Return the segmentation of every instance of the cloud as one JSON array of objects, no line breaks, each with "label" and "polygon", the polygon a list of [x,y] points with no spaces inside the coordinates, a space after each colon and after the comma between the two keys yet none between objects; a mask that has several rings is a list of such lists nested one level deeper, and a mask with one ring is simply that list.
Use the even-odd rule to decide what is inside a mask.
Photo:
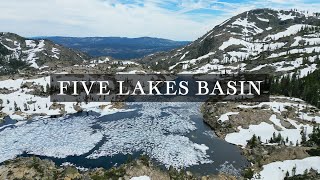
[{"label": "cloud", "polygon": [[0,12],[1,10],[0,22],[2,25],[0,30],[14,32],[26,36],[53,35],[80,36],[127,36],[131,37],[144,36],[152,36],[169,38],[173,39],[188,40],[197,38],[201,34],[208,30],[207,24],[213,25],[219,22],[213,19],[208,19],[205,23],[194,20],[186,15],[180,13],[156,6],[157,2],[151,3],[144,3],[143,6],[135,3],[127,4],[119,3],[115,1],[87,0],[58,0],[54,1],[40,0],[12,0],[10,1],[1,2]]},{"label": "cloud", "polygon": [[207,32],[219,23],[232,16],[241,12],[255,8],[271,7],[280,9],[283,8],[301,8],[315,10],[320,7],[318,2],[309,0],[308,4],[301,0],[260,0],[256,1],[246,0],[242,1],[226,0],[225,1],[219,0],[57,0],[53,1],[49,0],[12,0],[8,1],[4,0],[0,0],[1,4],[0,8],[1,14],[0,19],[1,27],[0,31],[5,31],[14,32],[24,36],[60,35],[67,36],[121,36],[134,37],[147,36],[160,37],[178,40],[194,40]]}]

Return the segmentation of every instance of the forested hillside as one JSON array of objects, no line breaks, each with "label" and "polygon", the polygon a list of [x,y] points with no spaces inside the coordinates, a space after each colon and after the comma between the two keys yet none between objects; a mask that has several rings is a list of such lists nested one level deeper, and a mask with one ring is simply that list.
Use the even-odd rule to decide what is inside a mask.
[{"label": "forested hillside", "polygon": [[[286,96],[300,98],[317,107],[320,108],[320,69],[317,69],[317,70],[303,78],[298,78],[297,74],[293,74],[292,76],[285,76],[281,78],[275,78],[273,79],[273,83],[271,86],[271,92],[274,94],[281,94]],[[320,63],[317,65],[320,66]]]}]

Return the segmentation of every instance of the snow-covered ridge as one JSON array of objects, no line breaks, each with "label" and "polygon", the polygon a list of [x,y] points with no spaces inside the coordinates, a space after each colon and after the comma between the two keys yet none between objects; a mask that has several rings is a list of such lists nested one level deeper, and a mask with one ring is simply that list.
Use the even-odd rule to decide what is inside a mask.
[{"label": "snow-covered ridge", "polygon": [[6,49],[10,51],[10,55],[5,55],[5,58],[9,61],[14,58],[18,60],[25,61],[31,67],[36,69],[40,69],[40,66],[39,62],[44,63],[51,61],[61,60],[72,61],[79,61],[79,60],[83,61],[87,56],[82,53],[69,49],[53,43],[51,41],[43,40],[33,40],[24,38],[12,33],[0,33],[0,42]]},{"label": "snow-covered ridge", "polygon": [[[306,56],[313,56],[320,51],[319,47],[320,43],[320,28],[313,25],[320,20],[317,14],[310,12],[303,12],[295,10],[289,11],[284,11],[268,9],[258,9],[245,12],[229,19],[215,27],[195,42],[181,49],[167,53],[163,53],[157,56],[153,56],[146,58],[146,63],[156,67],[168,68],[169,71],[187,73],[200,73],[213,72],[213,68],[218,68],[222,70],[229,71],[231,67],[238,67],[240,63],[245,65],[240,67],[242,70],[257,73],[266,70],[279,75],[297,72],[301,73],[300,77],[304,77],[307,72],[313,72],[316,68],[316,62],[311,61],[307,65],[304,60],[300,65],[289,63],[297,61]],[[169,62],[170,66],[162,65]],[[230,73],[237,73],[238,70],[235,70]],[[209,52],[211,56],[206,56]],[[222,71],[215,70],[218,73]]]}]

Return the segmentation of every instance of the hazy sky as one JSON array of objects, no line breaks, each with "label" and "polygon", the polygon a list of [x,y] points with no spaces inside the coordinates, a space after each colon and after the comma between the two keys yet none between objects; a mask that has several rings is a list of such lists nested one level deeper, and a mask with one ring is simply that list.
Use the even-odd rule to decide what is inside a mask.
[{"label": "hazy sky", "polygon": [[288,9],[295,8],[303,10],[316,11],[320,8],[320,0],[0,0],[0,31],[17,33],[20,35],[29,37],[34,36],[50,36],[54,35],[65,36],[114,36],[137,37],[146,36],[166,38],[177,40],[194,40],[201,36],[218,24],[232,16],[250,9],[259,8],[265,8]]}]

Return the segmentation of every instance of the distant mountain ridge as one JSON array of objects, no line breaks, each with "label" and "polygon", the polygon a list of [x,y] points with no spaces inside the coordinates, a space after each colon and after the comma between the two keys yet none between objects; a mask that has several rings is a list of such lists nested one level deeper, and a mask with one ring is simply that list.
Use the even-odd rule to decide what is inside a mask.
[{"label": "distant mountain ridge", "polygon": [[186,41],[175,41],[166,39],[146,37],[135,38],[117,37],[73,37],[51,36],[53,37],[47,36],[49,37],[35,37],[35,39],[47,39],[66,47],[75,49],[83,52],[93,57],[106,56],[110,56],[116,59],[132,59],[141,58],[147,55],[154,53],[163,51],[167,51],[187,45],[190,42]]}]

